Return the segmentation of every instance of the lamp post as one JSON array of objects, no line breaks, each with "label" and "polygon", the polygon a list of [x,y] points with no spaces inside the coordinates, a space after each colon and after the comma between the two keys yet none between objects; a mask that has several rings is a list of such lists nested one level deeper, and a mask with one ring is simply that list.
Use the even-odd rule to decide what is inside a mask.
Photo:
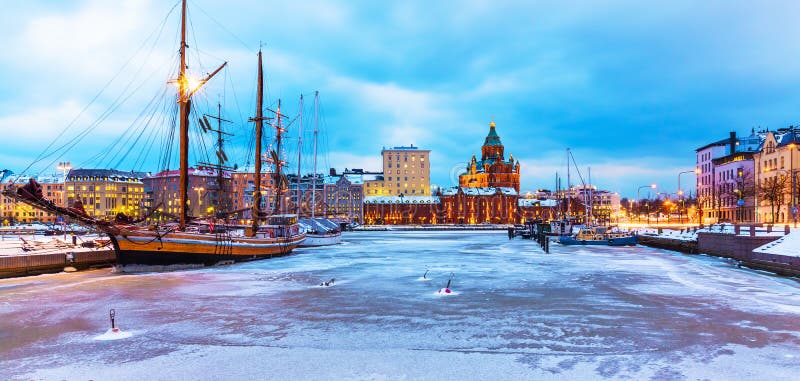
[{"label": "lamp post", "polygon": [[[691,173],[699,174],[700,172],[699,168],[695,168],[694,170],[686,171],[679,172],[678,177],[678,191],[677,193],[680,197],[682,201],[683,199],[683,192],[681,186],[681,176],[682,174]],[[679,211],[679,220],[682,225],[682,213],[680,209]]]},{"label": "lamp post", "polygon": [[[649,184],[651,185],[640,186],[637,190],[637,198],[636,203],[637,201],[637,207],[639,204],[641,199],[640,196],[640,190],[646,188],[656,189],[656,184]],[[641,222],[640,221],[640,209],[637,214],[637,221]],[[648,221],[649,219],[649,214],[648,216]],[[649,220],[648,223],[649,225]]]},{"label": "lamp post", "polygon": [[632,221],[630,217],[633,210],[633,206],[634,200],[629,200],[628,213],[628,222],[631,223]]},{"label": "lamp post", "polygon": [[[793,142],[788,144],[788,147],[790,151],[790,163],[791,185],[791,211],[793,216],[794,226],[796,229],[797,225],[797,212],[795,196],[796,189],[795,178],[795,173],[793,167],[793,153],[797,145]],[[792,133],[793,137],[794,139],[794,133]]]},{"label": "lamp post", "polygon": [[72,169],[71,163],[69,162],[59,162],[57,168],[59,170],[63,171],[63,181],[66,182],[66,179],[68,171]]},{"label": "lamp post", "polygon": [[197,201],[197,210],[198,214],[196,214],[198,217],[201,210],[200,206],[202,205],[201,202],[201,192],[204,191],[204,188],[200,187],[195,187],[194,190],[196,190],[198,194]]},{"label": "lamp post", "polygon": [[67,203],[67,189],[66,180],[68,172],[72,167],[70,162],[59,162],[57,168],[63,172],[62,183],[61,185],[62,189],[61,196],[61,202],[68,206]]}]

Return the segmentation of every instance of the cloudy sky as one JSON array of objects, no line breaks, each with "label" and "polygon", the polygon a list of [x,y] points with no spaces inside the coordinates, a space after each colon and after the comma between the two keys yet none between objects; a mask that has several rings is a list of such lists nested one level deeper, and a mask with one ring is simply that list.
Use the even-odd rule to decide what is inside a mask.
[{"label": "cloudy sky", "polygon": [[[254,106],[256,53],[263,46],[269,107],[282,98],[283,112],[293,118],[299,114],[299,95],[305,94],[303,146],[309,147],[314,90],[320,91],[320,167],[379,169],[381,147],[412,144],[432,150],[432,183],[448,187],[473,153],[478,154],[492,117],[507,151],[522,161],[522,189],[553,188],[555,172],[565,173],[565,149],[571,148],[578,165],[599,187],[634,196],[639,185],[657,183],[662,192],[676,192],[678,173],[694,168],[694,148],[726,137],[730,130],[748,134],[752,127],[778,128],[798,123],[800,100],[800,30],[798,2],[664,1],[541,2],[471,1],[235,1],[198,0],[190,2],[190,71],[200,77],[227,60],[228,66],[194,99],[198,112],[215,112],[216,103],[222,103],[224,116],[234,122],[226,128],[236,133],[227,150],[233,164],[247,165],[248,133]],[[8,2],[0,16],[0,123],[0,168],[37,173],[53,172],[57,161],[69,161],[75,166],[154,171],[177,162],[161,148],[168,145],[174,99],[168,80],[175,73],[179,9],[173,0],[78,0]],[[287,159],[295,161],[298,120],[289,127]],[[690,175],[683,175],[684,189],[694,186]],[[206,156],[193,149],[193,161]]]}]

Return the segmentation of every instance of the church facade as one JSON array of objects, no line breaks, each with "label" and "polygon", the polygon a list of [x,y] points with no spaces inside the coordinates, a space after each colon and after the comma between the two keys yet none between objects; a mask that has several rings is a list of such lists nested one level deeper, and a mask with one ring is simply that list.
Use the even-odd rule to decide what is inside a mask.
[{"label": "church facade", "polygon": [[489,132],[481,149],[481,160],[478,161],[474,154],[472,157],[466,169],[466,173],[459,176],[459,186],[466,188],[514,188],[518,194],[520,190],[520,163],[514,159],[513,154],[506,161],[504,155],[504,147],[497,132],[495,123],[492,121],[489,126]]}]

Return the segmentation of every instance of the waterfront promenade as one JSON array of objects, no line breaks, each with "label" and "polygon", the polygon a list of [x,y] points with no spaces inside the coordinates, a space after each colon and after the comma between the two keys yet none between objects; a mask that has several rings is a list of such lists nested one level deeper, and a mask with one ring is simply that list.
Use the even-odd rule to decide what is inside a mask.
[{"label": "waterfront promenade", "polygon": [[[504,232],[391,232],[345,233],[342,246],[298,249],[292,256],[200,270],[124,275],[112,274],[109,269],[0,280],[1,379],[202,379],[213,373],[216,379],[515,379],[519,380],[626,379],[793,380],[800,370],[800,331],[800,286],[795,281],[733,266],[729,261],[707,256],[692,256],[646,247],[568,247],[554,244],[545,255],[532,240],[509,240]],[[117,325],[133,337],[112,342],[97,339],[108,329],[108,309],[116,308]],[[452,295],[437,294],[453,273]],[[333,287],[318,286],[333,277],[336,281]]]}]

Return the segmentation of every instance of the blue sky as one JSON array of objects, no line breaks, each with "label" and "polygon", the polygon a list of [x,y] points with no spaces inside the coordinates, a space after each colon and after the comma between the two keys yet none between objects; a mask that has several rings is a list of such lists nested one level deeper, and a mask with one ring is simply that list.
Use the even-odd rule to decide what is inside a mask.
[{"label": "blue sky", "polygon": [[[229,66],[195,99],[199,111],[208,112],[220,100],[238,136],[230,142],[229,156],[240,165],[245,163],[247,120],[254,106],[255,54],[263,43],[269,104],[281,97],[286,115],[298,115],[298,96],[306,94],[305,122],[310,121],[313,91],[321,92],[323,134],[320,167],[379,169],[381,147],[412,144],[432,150],[432,183],[448,187],[472,154],[478,154],[492,117],[508,153],[522,161],[522,189],[552,188],[555,171],[564,172],[566,147],[571,148],[581,168],[591,167],[594,184],[630,197],[641,184],[657,183],[662,192],[676,192],[678,172],[694,168],[694,148],[727,136],[729,130],[747,134],[754,126],[777,128],[799,123],[795,112],[800,104],[800,26],[793,17],[800,13],[798,2],[624,2],[442,1],[438,2],[308,1],[296,2],[199,0],[190,2],[192,60],[190,69],[197,74],[208,73],[226,59]],[[52,161],[71,161],[73,165],[94,166],[119,163],[120,169],[158,170],[157,138],[150,131],[164,131],[169,102],[143,113],[152,97],[169,90],[166,81],[174,70],[178,14],[172,1],[78,1],[12,2],[0,16],[0,40],[5,50],[0,59],[0,128],[3,132],[0,167],[20,172],[75,119],[76,123],[56,140],[62,144],[101,119],[75,150],[55,153],[35,165],[31,172],[52,172]],[[136,145],[132,152],[110,144],[120,136]],[[146,127],[136,116],[157,114]],[[690,176],[683,175],[684,188],[694,186]],[[113,102],[121,93],[126,101],[118,107]],[[286,155],[293,158],[297,148],[291,148]],[[304,123],[306,141],[311,125]],[[296,147],[295,137],[286,144]],[[110,85],[91,102],[110,80]]]}]

